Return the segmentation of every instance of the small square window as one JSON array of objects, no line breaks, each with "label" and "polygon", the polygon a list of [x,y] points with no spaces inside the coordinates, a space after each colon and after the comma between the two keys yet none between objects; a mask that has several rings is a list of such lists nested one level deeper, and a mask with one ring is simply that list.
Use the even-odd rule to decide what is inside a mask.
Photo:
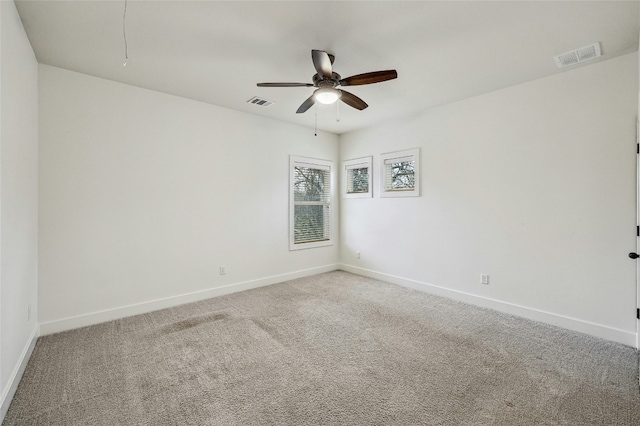
[{"label": "small square window", "polygon": [[343,196],[346,198],[368,198],[372,196],[371,171],[372,169],[371,165],[372,161],[371,157],[359,158],[361,159],[348,160],[343,163]]},{"label": "small square window", "polygon": [[381,167],[382,171],[381,182],[381,197],[400,197],[419,196],[419,149],[415,149],[383,154],[381,156]]}]

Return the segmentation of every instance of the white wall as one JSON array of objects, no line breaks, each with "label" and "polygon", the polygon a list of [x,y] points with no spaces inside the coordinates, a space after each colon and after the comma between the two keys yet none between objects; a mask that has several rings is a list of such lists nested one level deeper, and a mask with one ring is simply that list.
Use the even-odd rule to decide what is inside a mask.
[{"label": "white wall", "polygon": [[[421,148],[422,194],[419,198],[380,198],[378,190],[371,199],[341,199],[341,260],[346,269],[567,327],[635,346],[635,313],[636,301],[635,264],[626,254],[635,249],[635,124],[637,111],[638,69],[637,52],[424,112],[414,117],[341,136],[341,156],[342,160],[374,155],[374,174],[379,172],[378,154],[415,147]],[[490,286],[480,285],[480,273],[490,274]],[[361,251],[361,259],[355,259],[355,251]],[[376,174],[375,190],[380,180]]]},{"label": "white wall", "polygon": [[[40,269],[40,319],[43,334],[264,284],[336,268],[339,258],[339,246],[289,252],[288,222],[289,154],[338,161],[338,137],[292,125],[40,64]],[[226,265],[226,275],[219,276],[220,265]]]},{"label": "white wall", "polygon": [[[640,266],[638,266],[636,270],[636,288],[637,308],[640,309]],[[640,350],[640,315],[637,315],[636,326],[637,335],[636,336],[636,348]],[[637,205],[636,209],[637,221],[640,225],[640,199],[637,199]],[[640,152],[639,155],[639,159],[637,165],[638,169],[638,191],[640,194]],[[639,234],[636,240],[636,251],[640,250],[640,236]],[[640,116],[640,88],[639,86],[638,99],[638,111]],[[638,74],[637,76],[640,83],[640,63],[639,61]],[[638,360],[640,368],[640,357]],[[639,36],[639,45],[640,43],[640,34]],[[640,385],[640,376],[638,379]],[[640,9],[639,11],[639,17],[640,15]],[[640,144],[640,141],[637,142]],[[640,54],[639,57],[640,60]]]},{"label": "white wall", "polygon": [[[38,134],[37,63],[15,7],[13,1],[0,1],[0,99],[0,308],[0,422],[8,408],[38,334],[37,317],[37,212]],[[32,309],[31,317],[28,321],[29,305]]]}]

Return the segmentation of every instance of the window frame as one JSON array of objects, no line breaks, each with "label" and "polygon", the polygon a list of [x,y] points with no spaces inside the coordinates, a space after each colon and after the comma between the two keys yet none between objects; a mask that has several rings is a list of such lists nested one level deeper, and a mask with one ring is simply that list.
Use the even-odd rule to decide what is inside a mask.
[{"label": "window frame", "polygon": [[[290,155],[289,174],[289,247],[290,251],[329,246],[334,244],[334,216],[332,207],[334,194],[333,181],[334,165],[333,161]],[[319,202],[319,205],[324,205],[328,206],[329,232],[328,239],[319,241],[305,242],[295,243],[295,209],[296,205],[294,189],[295,175],[295,166],[315,168],[328,171],[328,185],[329,191],[328,202],[324,203]]]},{"label": "window frame", "polygon": [[[344,198],[371,198],[373,195],[373,183],[372,156],[343,161],[342,174],[343,172],[342,185],[342,194]],[[348,176],[349,176],[348,170],[358,169],[361,168],[368,168],[368,192],[354,192],[350,193],[348,192],[349,182]]]},{"label": "window frame", "polygon": [[[413,149],[380,154],[380,197],[420,197],[420,152],[418,147]],[[399,162],[408,161],[414,161],[414,187],[411,189],[387,190],[386,163],[390,161]]]}]

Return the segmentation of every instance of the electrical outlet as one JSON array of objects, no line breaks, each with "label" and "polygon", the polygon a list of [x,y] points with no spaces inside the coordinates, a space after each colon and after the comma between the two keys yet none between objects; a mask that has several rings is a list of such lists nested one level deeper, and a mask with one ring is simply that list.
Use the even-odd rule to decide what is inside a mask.
[{"label": "electrical outlet", "polygon": [[225,275],[226,273],[226,266],[220,266],[219,269],[219,274],[221,275]]},{"label": "electrical outlet", "polygon": [[489,283],[489,275],[487,274],[481,274],[481,276],[480,283],[484,285],[488,285]]},{"label": "electrical outlet", "polygon": [[360,252],[358,252],[360,251],[356,252],[356,259],[360,259]]}]

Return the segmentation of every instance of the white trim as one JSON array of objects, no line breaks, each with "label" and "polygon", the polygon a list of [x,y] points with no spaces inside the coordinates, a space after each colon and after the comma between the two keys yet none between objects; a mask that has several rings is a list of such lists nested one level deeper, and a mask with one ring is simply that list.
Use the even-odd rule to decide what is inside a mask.
[{"label": "white trim", "polygon": [[154,300],[85,314],[41,323],[40,330],[42,335],[46,335],[114,320],[167,308],[229,294],[261,287],[321,273],[333,271],[339,268],[337,263],[298,271],[223,286]]},{"label": "white trim", "polygon": [[[341,170],[342,190],[341,190],[343,198],[371,198],[373,193],[372,189],[373,183],[372,156],[343,161]],[[348,169],[368,168],[368,191],[359,193],[354,192],[350,193],[348,191]]]},{"label": "white trim", "polygon": [[11,403],[27,365],[35,347],[37,340],[40,335],[40,327],[36,324],[30,336],[27,344],[24,348],[19,358],[19,361],[12,372],[7,383],[6,388],[2,391],[2,395],[0,399],[0,423],[2,423]]},{"label": "white trim", "polygon": [[[334,184],[335,178],[334,162],[330,160],[325,160],[291,155],[289,165],[289,251],[309,249],[318,247],[333,246],[335,238],[334,227],[337,222],[333,210],[335,203],[335,188]],[[320,241],[310,242],[295,243],[294,238],[295,206],[294,194],[295,167],[299,166],[329,171],[329,200],[328,204],[324,202],[318,204],[328,206],[330,222],[329,227],[329,238]]]},{"label": "white trim", "polygon": [[490,309],[553,325],[574,331],[587,334],[633,347],[636,345],[636,333],[618,329],[566,316],[543,311],[533,308],[493,299],[410,279],[345,264],[341,264],[340,269],[349,272],[381,280],[413,289],[441,296]]},{"label": "white trim", "polygon": [[[380,154],[380,180],[379,189],[380,197],[420,197],[420,149],[417,148],[407,150]],[[386,164],[397,162],[407,162],[410,161],[414,161],[414,189],[390,190],[385,189],[387,185],[386,178]]]},{"label": "white trim", "polygon": [[[640,225],[640,151],[635,155],[636,165],[636,225]],[[635,276],[636,280],[636,309],[640,309],[640,262],[636,261],[635,264],[636,268],[636,272]],[[635,345],[636,349],[640,350],[640,315],[637,315],[636,324],[636,340]],[[640,144],[640,123],[637,116],[636,119],[636,144]],[[640,248],[640,235],[638,235],[636,239],[636,253]],[[639,93],[639,108],[640,106],[640,91]],[[638,381],[640,385],[640,375]],[[640,358],[639,360],[639,368],[640,366]]]}]

